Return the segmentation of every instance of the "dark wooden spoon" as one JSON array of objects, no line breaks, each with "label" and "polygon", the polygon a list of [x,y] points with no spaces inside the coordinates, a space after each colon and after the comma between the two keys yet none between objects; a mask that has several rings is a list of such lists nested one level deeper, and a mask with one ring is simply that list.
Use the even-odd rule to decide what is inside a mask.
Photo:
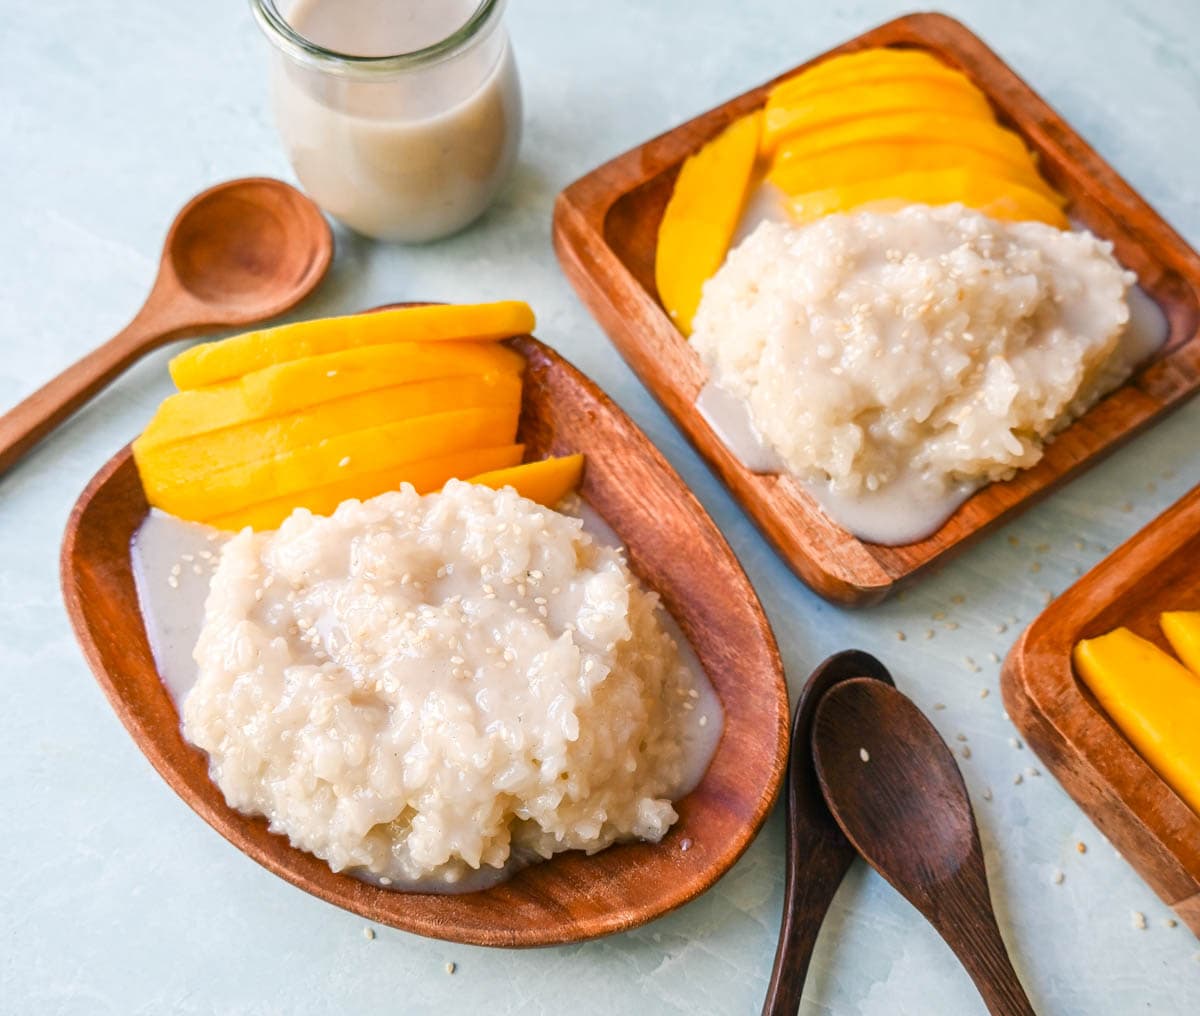
[{"label": "dark wooden spoon", "polygon": [[144,306],[122,331],[46,384],[0,418],[0,476],[53,429],[146,353],[173,340],[260,321],[284,313],[311,292],[325,275],[333,256],[333,236],[327,223],[313,202],[287,183],[267,178],[247,178],[224,182],[197,195],[179,212],[166,237],[157,278]]},{"label": "dark wooden spoon", "polygon": [[842,681],[863,677],[893,685],[892,677],[882,663],[866,652],[851,650],[832,655],[813,672],[800,694],[794,715],[787,781],[787,860],[784,903],[779,944],[763,1010],[764,1016],[796,1016],[818,932],[834,895],[857,854],[828,810],[818,784],[811,755],[811,733],[818,705],[825,693]]},{"label": "dark wooden spoon", "polygon": [[875,680],[859,679],[842,682],[820,699],[812,736],[812,750],[821,789],[835,820],[860,854],[931,922],[966,968],[993,1016],[1031,1016],[1034,1012],[1012,966],[994,916],[980,840],[966,788],[951,751],[922,712],[900,692]]}]

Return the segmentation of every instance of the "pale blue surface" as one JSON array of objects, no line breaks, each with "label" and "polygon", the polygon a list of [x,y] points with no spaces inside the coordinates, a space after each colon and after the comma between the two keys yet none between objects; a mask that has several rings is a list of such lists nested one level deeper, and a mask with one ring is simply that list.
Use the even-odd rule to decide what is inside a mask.
[{"label": "pale blue surface", "polygon": [[[560,274],[549,245],[550,207],[558,189],[605,159],[902,10],[893,3],[755,3],[514,0],[509,18],[526,89],[528,120],[521,169],[502,203],[469,233],[425,249],[382,247],[342,235],[333,276],[304,313],[342,312],[389,300],[527,298],[539,312],[539,334],[596,379],[647,430],[711,511],[751,575],[774,622],[794,688],[827,653],[853,644],[879,653],[948,738],[964,732],[974,753],[962,765],[977,803],[1002,920],[1036,1004],[1044,1014],[1200,1013],[1200,945],[1186,929],[1164,925],[1169,913],[1049,777],[1012,779],[1037,760],[1012,747],[997,688],[997,658],[1052,592],[1183,494],[1200,476],[1200,403],[1187,408],[891,605],[855,614],[822,603],[790,574],[628,371]],[[777,812],[743,860],[703,899],[643,929],[589,945],[517,954],[449,945],[383,929],[367,942],[361,920],[309,897],[256,867],[206,826],[157,778],[107,707],[69,632],[56,580],[59,538],[72,500],[97,467],[136,432],[169,389],[163,352],[133,371],[0,483],[0,665],[5,695],[0,715],[0,1011],[7,1013],[750,1013],[759,1009],[773,952],[782,892],[782,822]],[[265,50],[244,3],[0,0],[0,137],[0,332],[0,408],[11,404],[124,323],[148,289],[166,225],[187,195],[224,177],[289,173],[265,106]],[[1194,244],[1200,243],[1200,8],[1194,0],[989,3],[947,3],[1019,70]],[[978,997],[942,943],[882,881],[858,866],[842,889],[822,938],[802,1013],[981,1014]],[[1132,910],[1146,913],[1149,930],[1132,930]]]}]

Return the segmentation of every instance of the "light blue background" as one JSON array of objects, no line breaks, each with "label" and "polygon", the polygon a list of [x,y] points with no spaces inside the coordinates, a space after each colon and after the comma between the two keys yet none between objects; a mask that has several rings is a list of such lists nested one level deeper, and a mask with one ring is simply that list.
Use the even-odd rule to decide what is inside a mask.
[{"label": "light blue background", "polygon": [[[1038,761],[1012,745],[997,687],[998,660],[1045,599],[1184,493],[1200,476],[1200,403],[1190,406],[888,607],[850,614],[817,600],[790,574],[628,371],[560,274],[549,241],[551,203],[559,189],[603,160],[901,11],[890,2],[512,0],[509,18],[528,101],[522,164],[504,200],[470,232],[428,248],[383,247],[341,234],[334,273],[304,314],[344,312],[390,300],[527,298],[539,313],[539,334],[599,382],[643,426],[713,513],[759,590],[779,637],[793,689],[828,652],[854,645],[879,653],[948,738],[967,734],[973,757],[961,763],[976,801],[1002,923],[1039,1011],[1050,1014],[1200,1013],[1200,945],[1123,862],[1049,776],[1013,778]],[[57,588],[57,546],[72,501],[92,473],[139,429],[168,389],[165,351],[140,365],[0,482],[0,1011],[8,1013],[753,1013],[760,1006],[775,944],[782,890],[782,821],[777,811],[741,863],[706,897],[646,928],[587,945],[521,953],[453,946],[383,929],[368,942],[363,922],[276,880],[225,843],[158,780],[110,711],[72,639]],[[166,225],[189,194],[221,179],[257,173],[290,177],[265,104],[265,49],[244,3],[0,0],[0,336],[0,407],[7,406],[124,324],[148,290]],[[1200,243],[1200,7],[1195,0],[971,2],[947,3],[1025,76],[1194,244]],[[802,1013],[973,1014],[984,1011],[968,980],[935,934],[878,878],[857,866],[838,895],[820,944]],[[1133,930],[1133,910],[1146,913],[1148,930]]]}]

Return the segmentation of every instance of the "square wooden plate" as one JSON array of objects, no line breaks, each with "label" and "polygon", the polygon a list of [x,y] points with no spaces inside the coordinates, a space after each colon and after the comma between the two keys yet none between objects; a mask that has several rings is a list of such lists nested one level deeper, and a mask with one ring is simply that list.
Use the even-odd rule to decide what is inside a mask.
[{"label": "square wooden plate", "polygon": [[[914,14],[885,24],[614,159],[561,192],[554,212],[554,242],[564,272],[624,357],[800,577],[824,597],[854,606],[878,602],[898,585],[974,539],[1091,464],[1200,387],[1200,257],[1034,91],[962,24],[939,14]],[[1119,260],[1134,272],[1169,320],[1169,335],[1161,352],[1126,383],[1054,439],[1036,466],[978,491],[932,536],[911,545],[892,547],[864,542],[834,524],[791,476],[754,474],[737,460],[693,407],[706,376],[706,369],[660,305],[653,277],[658,226],[682,161],[736,119],[762,106],[772,84],[828,56],[873,46],[922,47],[965,73],[987,94],[1001,122],[1019,132],[1036,153],[1046,178],[1068,197],[1071,218],[1113,243]]]},{"label": "square wooden plate", "polygon": [[1157,774],[1120,733],[1075,674],[1070,655],[1076,642],[1124,626],[1170,651],[1158,625],[1158,615],[1165,610],[1200,609],[1200,491],[1198,487],[1095,567],[1037,617],[1010,651],[1002,672],[1002,689],[1008,713],[1044,763],[1129,862],[1193,931],[1200,935],[1200,818]]},{"label": "square wooden plate", "polygon": [[69,615],[88,662],[117,715],[161,777],[215,830],[267,869],[316,896],[374,921],[423,935],[485,946],[535,946],[577,941],[632,928],[692,899],[723,875],[756,835],[780,789],[787,752],[788,694],[776,644],[757,597],[724,538],[658,451],[597,386],[537,339],[522,337],[508,341],[526,360],[519,434],[529,460],[579,451],[587,456],[580,495],[610,523],[625,544],[632,569],[660,596],[695,650],[721,701],[725,721],[716,751],[700,784],[675,805],[680,817],[660,843],[621,843],[590,856],[574,850],[528,867],[491,889],[457,895],[391,891],[331,870],[327,864],[269,830],[265,820],[232,810],[209,776],[206,756],[182,738],[178,714],[157,672],[140,613],[131,567],[129,541],[149,509],[128,447],[116,455],[89,484],[72,511],[61,553],[62,584]]}]

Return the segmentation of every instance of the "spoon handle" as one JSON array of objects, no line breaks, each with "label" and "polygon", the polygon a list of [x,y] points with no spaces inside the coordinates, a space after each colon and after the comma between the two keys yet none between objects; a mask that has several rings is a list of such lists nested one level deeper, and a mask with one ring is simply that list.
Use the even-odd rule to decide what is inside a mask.
[{"label": "spoon handle", "polygon": [[978,871],[974,864],[962,871],[959,892],[946,892],[942,900],[941,913],[935,923],[940,933],[954,951],[975,984],[992,1016],[1037,1016],[1016,973],[995,918],[980,855]]},{"label": "spoon handle", "polygon": [[0,418],[0,477],[17,463],[33,446],[146,353],[164,341],[188,334],[188,328],[164,323],[162,315],[143,312],[113,338],[88,354],[30,395]]},{"label": "spoon handle", "polygon": [[[762,1012],[764,1016],[795,1016],[799,1006],[809,966],[819,931],[830,903],[855,856],[843,840],[822,845],[802,859],[789,841],[782,926],[773,969]],[[791,827],[792,817],[789,813],[787,825]]]}]

